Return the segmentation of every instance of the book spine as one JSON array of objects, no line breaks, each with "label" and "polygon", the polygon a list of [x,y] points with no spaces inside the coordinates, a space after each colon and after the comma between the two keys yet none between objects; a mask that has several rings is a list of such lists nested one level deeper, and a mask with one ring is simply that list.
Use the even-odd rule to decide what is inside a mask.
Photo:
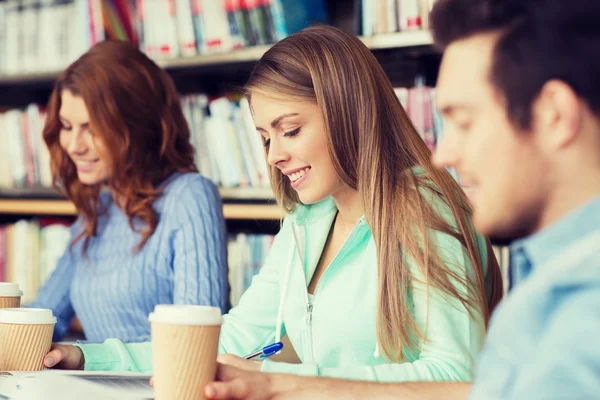
[{"label": "book spine", "polygon": [[17,0],[7,1],[5,10],[6,30],[5,29],[6,37],[6,61],[5,65],[6,73],[11,74],[18,73],[21,67],[19,63],[20,57],[20,52],[22,51],[21,42],[21,27],[20,20],[21,18],[20,13],[21,9]]},{"label": "book spine", "polygon": [[[6,60],[7,56],[6,49],[7,45],[6,30],[5,28],[0,28],[0,74],[6,74]],[[0,2],[0,27],[7,27],[6,16],[6,2]]]},{"label": "book spine", "polygon": [[402,17],[401,22],[402,20],[401,30],[417,30],[422,28],[421,14],[419,8],[419,0],[402,0],[401,5],[402,6],[401,11]]},{"label": "book spine", "polygon": [[371,0],[362,0],[362,36],[372,36],[374,33],[374,23],[375,11],[374,2]]},{"label": "book spine", "polygon": [[227,51],[232,49],[233,41],[229,29],[229,25],[227,19],[227,14],[222,1],[215,1],[203,0],[203,10],[206,39],[205,43],[206,51],[211,52]]},{"label": "book spine", "polygon": [[0,226],[0,282],[5,282],[6,280],[5,273],[6,265],[5,267],[6,253],[7,252],[6,245],[6,230],[4,226]]},{"label": "book spine", "polygon": [[271,0],[270,5],[275,34],[274,41],[278,41],[283,39],[288,36],[288,32],[284,11],[281,0]]},{"label": "book spine", "polygon": [[190,0],[175,0],[176,4],[176,21],[178,41],[180,54],[183,56],[194,56],[197,52],[197,46],[192,17],[192,6]]},{"label": "book spine", "polygon": [[264,18],[264,23],[267,43],[276,43],[278,35],[276,31],[275,23],[274,18],[272,13],[271,0],[262,0],[260,6],[260,10]]},{"label": "book spine", "polygon": [[202,19],[202,5],[201,0],[191,0],[192,16],[192,21],[197,48],[197,53],[203,53],[205,50],[205,38],[204,25]]},{"label": "book spine", "polygon": [[229,33],[232,39],[232,49],[238,49],[243,47],[247,44],[244,36],[242,33],[240,24],[238,22],[238,17],[236,17],[241,9],[240,2],[239,0],[225,0],[225,7],[229,29]]}]

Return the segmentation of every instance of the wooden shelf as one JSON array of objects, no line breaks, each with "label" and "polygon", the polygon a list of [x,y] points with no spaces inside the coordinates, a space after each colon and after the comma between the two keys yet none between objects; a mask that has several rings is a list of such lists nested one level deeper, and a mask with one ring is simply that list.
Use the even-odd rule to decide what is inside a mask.
[{"label": "wooden shelf", "polygon": [[283,220],[284,215],[280,207],[274,204],[265,205],[249,204],[223,204],[223,211],[225,219],[234,220]]},{"label": "wooden shelf", "polygon": [[12,199],[0,199],[0,214],[9,214],[54,215],[58,215],[71,216],[75,215],[75,207],[71,202],[64,200],[34,200]]},{"label": "wooden shelf", "polygon": [[273,192],[270,187],[266,188],[244,187],[246,188],[219,188],[219,192],[223,200],[248,200],[275,201]]},{"label": "wooden shelf", "polygon": [[[0,199],[0,214],[44,215],[63,216],[76,216],[74,204],[66,200],[35,200],[13,199]],[[226,204],[223,205],[223,212],[226,219],[239,220],[280,220],[283,216],[281,209],[275,204]]]},{"label": "wooden shelf", "polygon": [[[206,54],[189,57],[179,57],[171,59],[160,59],[155,61],[158,65],[167,70],[175,70],[185,68],[192,68],[215,65],[241,63],[258,61],[271,45],[244,48],[229,52]],[[359,37],[371,50],[426,46],[433,44],[431,32],[427,30],[419,30],[379,35],[367,37]],[[60,71],[46,71],[42,72],[29,72],[6,75],[0,75],[0,84],[21,84],[48,81],[52,81],[56,78]]]},{"label": "wooden shelf", "polygon": [[180,57],[169,59],[161,59],[155,60],[159,66],[167,70],[172,69],[200,67],[211,65],[228,64],[257,61],[263,56],[265,52],[271,48],[271,45],[259,46],[249,47],[229,52],[205,54],[188,57]]},{"label": "wooden shelf", "polygon": [[365,37],[359,37],[364,44],[372,50],[383,49],[399,48],[423,46],[433,45],[433,38],[431,32],[428,30],[416,30],[414,31],[409,31],[397,33],[384,34]]},{"label": "wooden shelf", "polygon": [[[231,188],[219,188],[219,192],[222,199],[226,202],[230,200],[269,201],[275,202],[273,193],[270,187],[235,187]],[[46,187],[24,188],[4,188],[0,187],[0,198],[22,200],[65,200],[62,196],[52,188]]]}]

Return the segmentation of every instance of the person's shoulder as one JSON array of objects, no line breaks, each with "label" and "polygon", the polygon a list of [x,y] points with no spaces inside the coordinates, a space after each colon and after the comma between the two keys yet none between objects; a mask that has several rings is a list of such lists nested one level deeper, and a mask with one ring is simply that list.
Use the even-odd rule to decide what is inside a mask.
[{"label": "person's shoulder", "polygon": [[554,282],[554,285],[548,285],[543,306],[547,311],[549,318],[567,321],[586,319],[588,323],[594,320],[597,327],[600,322],[600,313],[597,312],[600,307],[600,273],[599,271],[600,263],[596,261],[587,260],[585,264],[578,265],[574,272],[569,275],[563,275],[561,282]]},{"label": "person's shoulder", "polygon": [[545,265],[540,265],[539,268],[549,272],[549,274],[540,276],[545,280],[548,280],[552,287],[560,287],[564,290],[573,290],[573,288],[586,288],[591,289],[600,297],[600,259],[598,256],[598,251],[600,240],[600,230],[581,237],[580,239],[564,249],[555,257]]},{"label": "person's shoulder", "polygon": [[185,215],[196,214],[203,214],[213,207],[220,208],[222,204],[219,192],[217,186],[210,180],[197,173],[178,173],[168,178],[163,189],[161,198],[155,203],[155,207],[159,213],[163,214],[176,215],[181,214]]},{"label": "person's shoulder", "polygon": [[195,198],[199,196],[219,196],[218,188],[214,183],[200,174],[191,172],[192,173],[177,173],[170,177],[168,179],[163,190],[163,197],[168,198],[176,198],[180,200],[185,200],[191,198]]}]

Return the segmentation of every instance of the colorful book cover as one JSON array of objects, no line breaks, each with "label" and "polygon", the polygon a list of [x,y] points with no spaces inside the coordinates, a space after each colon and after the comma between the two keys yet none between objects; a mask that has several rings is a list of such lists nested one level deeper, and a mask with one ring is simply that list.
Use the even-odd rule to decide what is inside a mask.
[{"label": "colorful book cover", "polygon": [[175,10],[176,24],[178,48],[179,48],[179,54],[183,56],[194,56],[197,52],[197,44],[194,29],[191,4],[190,0],[175,0]]},{"label": "colorful book cover", "polygon": [[293,0],[281,0],[284,12],[288,34],[292,34],[301,30],[306,27],[318,24],[322,25],[329,23],[329,18],[324,0],[305,0],[301,1]]},{"label": "colorful book cover", "polygon": [[192,9],[192,20],[193,26],[197,47],[197,52],[202,54],[205,50],[205,38],[206,36],[204,30],[202,4],[201,0],[190,0]]},{"label": "colorful book cover", "polygon": [[288,31],[283,8],[281,0],[271,0],[270,4],[272,19],[274,27],[274,37],[275,41],[281,40],[288,36]]},{"label": "colorful book cover", "polygon": [[239,0],[225,0],[225,8],[227,15],[227,20],[229,25],[229,29],[232,40],[232,49],[238,49],[244,47],[246,44],[246,40],[242,32],[242,27],[240,24],[244,25],[243,19],[242,17],[240,22],[241,4]]}]

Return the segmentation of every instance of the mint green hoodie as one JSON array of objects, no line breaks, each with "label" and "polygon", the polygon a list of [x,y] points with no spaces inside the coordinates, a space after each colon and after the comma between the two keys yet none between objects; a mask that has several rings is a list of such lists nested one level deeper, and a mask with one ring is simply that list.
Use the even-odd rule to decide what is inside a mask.
[{"label": "mint green hoodie", "polygon": [[[393,382],[410,381],[468,381],[472,379],[474,361],[481,347],[485,332],[483,318],[472,318],[457,300],[448,297],[415,281],[412,285],[411,308],[418,326],[426,334],[427,340],[416,354],[411,354],[406,362],[394,364],[380,356],[376,336],[378,282],[376,250],[371,231],[364,218],[360,219],[340,251],[320,279],[312,299],[306,290],[321,255],[337,210],[333,200],[329,198],[312,205],[299,205],[294,213],[286,217],[263,267],[235,308],[225,317],[218,352],[243,356],[278,340],[286,333],[303,364],[290,364],[265,360],[262,364],[263,371]],[[150,343],[124,344],[114,338],[102,344],[80,345],[85,354],[85,370],[115,370],[150,372],[152,368]],[[431,236],[441,257],[453,271],[463,277],[474,272],[467,252],[454,237],[431,230]],[[432,194],[424,197],[454,226],[454,219],[448,207]],[[480,251],[487,266],[485,238],[478,237]],[[410,271],[422,280],[415,267]]]}]

